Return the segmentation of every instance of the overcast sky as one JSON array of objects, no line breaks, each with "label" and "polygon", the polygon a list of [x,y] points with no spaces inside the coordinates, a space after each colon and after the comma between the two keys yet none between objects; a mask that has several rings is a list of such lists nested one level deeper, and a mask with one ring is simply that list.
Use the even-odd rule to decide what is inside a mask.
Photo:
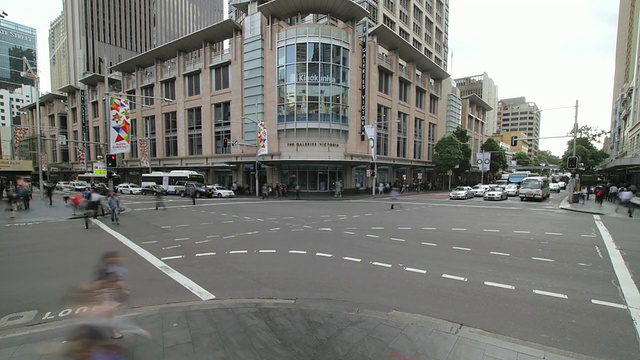
[{"label": "overcast sky", "polygon": [[[536,102],[540,110],[573,105],[579,100],[579,124],[595,126],[608,131],[610,125],[617,22],[618,0],[450,0],[449,48],[454,57],[449,63],[449,73],[455,78],[488,73],[498,87],[499,98],[526,96],[527,101]],[[48,40],[49,23],[62,11],[62,0],[27,0],[30,6],[24,6],[24,1],[0,1],[0,9],[8,13],[8,20],[37,28],[40,76],[43,91],[50,91]],[[541,136],[564,136],[573,126],[574,109],[542,112]],[[567,139],[540,140],[541,148],[560,156],[566,149]]]}]

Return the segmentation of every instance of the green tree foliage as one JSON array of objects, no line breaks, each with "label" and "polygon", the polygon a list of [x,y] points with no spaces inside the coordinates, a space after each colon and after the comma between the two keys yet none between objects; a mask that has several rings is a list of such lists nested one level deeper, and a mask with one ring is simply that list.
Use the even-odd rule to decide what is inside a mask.
[{"label": "green tree foliage", "polygon": [[507,167],[507,160],[505,150],[500,147],[497,141],[492,138],[488,138],[485,142],[481,147],[481,150],[486,152],[487,151],[491,152],[491,156],[490,171],[494,173],[499,171],[501,169],[505,170]]},{"label": "green tree foliage", "polygon": [[517,162],[518,167],[519,166],[532,166],[534,163],[532,159],[530,157],[526,152],[521,151],[514,154],[514,158]]},{"label": "green tree foliage", "polygon": [[[602,150],[597,149],[593,144],[591,138],[587,137],[578,137],[576,143],[576,154],[579,158],[579,163],[583,164],[581,168],[588,172],[594,171],[597,166],[610,155]],[[573,140],[567,141],[567,149],[562,158],[562,164],[563,168],[566,168],[567,162],[567,158],[573,154]]]},{"label": "green tree foliage", "polygon": [[538,153],[538,158],[537,165],[545,164],[548,165],[560,165],[562,161],[560,157],[553,155],[550,151],[546,150],[540,150]]},{"label": "green tree foliage", "polygon": [[433,160],[438,172],[444,172],[448,170],[452,170],[462,162],[464,158],[463,153],[461,149],[462,145],[458,139],[458,138],[452,135],[449,135],[442,138],[436,143],[434,156]]},{"label": "green tree foliage", "polygon": [[462,128],[459,125],[452,134],[455,138],[456,137],[461,144],[461,149],[463,157],[459,165],[459,171],[466,171],[471,169],[471,161],[472,151],[470,145],[469,146],[470,137],[467,133],[467,130]]},{"label": "green tree foliage", "polygon": [[[586,138],[590,142],[594,142],[599,143],[601,139],[609,133],[608,131],[598,129],[597,127],[592,127],[588,125],[584,125],[578,128],[577,137],[580,138]],[[573,136],[574,131],[573,130],[568,133],[568,135]]]}]

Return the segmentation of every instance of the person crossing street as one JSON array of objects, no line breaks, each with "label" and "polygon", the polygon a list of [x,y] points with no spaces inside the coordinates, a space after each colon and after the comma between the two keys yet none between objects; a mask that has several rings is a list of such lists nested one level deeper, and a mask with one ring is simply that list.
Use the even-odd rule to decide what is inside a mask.
[{"label": "person crossing street", "polygon": [[119,216],[120,204],[120,200],[117,194],[118,193],[113,192],[109,197],[107,201],[107,204],[111,212],[111,219],[112,223],[119,225]]},{"label": "person crossing street", "polygon": [[155,194],[156,202],[155,210],[157,210],[160,208],[158,207],[163,207],[165,211],[167,209],[166,205],[165,205],[162,191],[158,189],[156,189],[154,193]]}]

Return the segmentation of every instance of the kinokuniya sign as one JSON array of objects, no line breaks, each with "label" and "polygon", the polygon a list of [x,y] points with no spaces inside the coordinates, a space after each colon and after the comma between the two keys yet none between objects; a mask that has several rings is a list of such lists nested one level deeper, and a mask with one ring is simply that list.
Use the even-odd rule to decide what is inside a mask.
[{"label": "kinokuniya sign", "polygon": [[306,73],[297,73],[298,82],[314,82],[333,83],[337,83],[337,81],[335,77],[329,76],[323,75],[325,76],[319,76],[318,74],[314,74],[310,75]]}]

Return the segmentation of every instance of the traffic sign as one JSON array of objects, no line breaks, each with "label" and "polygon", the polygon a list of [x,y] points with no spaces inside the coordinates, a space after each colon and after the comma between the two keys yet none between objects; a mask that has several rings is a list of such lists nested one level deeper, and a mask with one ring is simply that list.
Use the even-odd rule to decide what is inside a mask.
[{"label": "traffic sign", "polygon": [[66,135],[59,135],[58,137],[58,141],[59,145],[64,146],[68,145],[67,144],[67,139]]}]

